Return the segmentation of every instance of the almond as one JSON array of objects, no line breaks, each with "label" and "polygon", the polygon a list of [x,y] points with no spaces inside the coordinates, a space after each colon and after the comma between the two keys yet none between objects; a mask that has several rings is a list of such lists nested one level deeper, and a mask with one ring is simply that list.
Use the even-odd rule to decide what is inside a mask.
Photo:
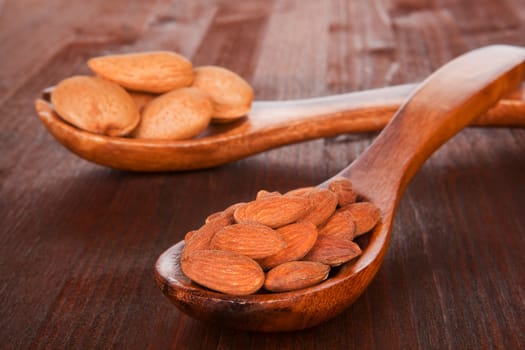
[{"label": "almond", "polygon": [[353,219],[351,215],[347,212],[342,212],[338,211],[333,215],[329,219],[323,226],[319,228],[319,235],[326,235],[353,240],[355,236],[355,224]]},{"label": "almond", "polygon": [[300,222],[281,227],[277,231],[286,243],[286,247],[275,254],[258,261],[265,270],[286,262],[295,260],[299,260],[305,256],[311,249],[317,240],[318,234],[316,226],[309,222]]},{"label": "almond", "polygon": [[257,223],[268,226],[272,228],[277,228],[295,222],[306,214],[310,207],[309,200],[303,197],[287,196],[277,196],[264,198],[250,202],[236,209],[234,213],[234,218],[237,223]]},{"label": "almond", "polygon": [[350,180],[345,178],[338,178],[338,179],[331,181],[328,186],[329,190],[334,192],[337,196],[338,200],[338,205],[342,207],[355,202],[357,198],[357,194],[354,192],[352,184]]},{"label": "almond", "polygon": [[350,240],[333,236],[320,235],[317,240],[314,246],[303,259],[309,261],[314,261],[333,266],[338,266],[353,259],[361,254],[361,249],[357,244]]},{"label": "almond", "polygon": [[303,195],[309,199],[311,204],[311,208],[308,214],[300,220],[310,222],[317,226],[322,224],[327,221],[330,216],[335,212],[337,206],[338,200],[336,195],[331,191],[324,189],[315,188]]},{"label": "almond", "polygon": [[312,286],[326,279],[330,270],[330,266],[318,262],[304,261],[293,261],[278,265],[267,273],[264,286],[267,290],[275,292],[282,292],[295,290]]},{"label": "almond", "polygon": [[286,247],[286,242],[276,231],[266,226],[254,224],[234,224],[223,228],[215,234],[210,244],[211,249],[232,251],[249,257],[255,259],[261,259],[275,254]]},{"label": "almond", "polygon": [[185,238],[185,246],[183,251],[183,255],[188,254],[194,251],[198,250],[202,250],[209,249],[211,241],[215,234],[224,227],[231,224],[231,219],[227,217],[221,217],[210,222],[206,223],[197,230],[188,232]]},{"label": "almond", "polygon": [[265,277],[264,273],[259,265],[252,259],[234,252],[217,250],[200,250],[191,254],[183,255],[181,259],[181,267],[184,274],[194,282],[210,289],[220,292],[233,295],[246,295],[254,293],[262,287]]},{"label": "almond", "polygon": [[193,88],[182,88],[165,94],[153,100],[144,107],[142,116],[142,120],[133,135],[138,138],[170,139],[175,140],[189,139],[203,131],[208,125],[211,117],[212,107],[211,103],[207,96],[197,89]]},{"label": "almond", "polygon": [[58,115],[68,122],[81,129],[94,133],[112,136],[123,136],[132,131],[140,121],[140,116],[135,104],[129,94],[121,87],[111,82],[98,77],[80,76],[74,76],[61,81],[51,93],[51,100]]},{"label": "almond", "polygon": [[291,190],[285,193],[286,196],[302,196],[308,193],[312,190],[316,188],[317,187],[301,187],[303,188],[299,188]]},{"label": "almond", "polygon": [[207,223],[214,220],[222,217],[226,217],[230,219],[231,220],[230,224],[233,224],[234,222],[233,214],[235,210],[236,209],[241,206],[245,204],[244,202],[240,202],[229,206],[229,207],[222,211],[216,212],[212,214],[211,214],[205,219],[205,223]]},{"label": "almond", "polygon": [[90,59],[87,64],[96,74],[114,82],[128,89],[133,90],[154,93],[164,93],[178,88],[190,86],[193,81],[194,76],[193,69],[191,62],[184,57],[174,52],[162,51],[149,52],[103,56]]},{"label": "almond", "polygon": [[281,196],[281,194],[277,191],[270,192],[265,190],[261,190],[257,192],[256,199],[260,199],[264,198],[269,197]]},{"label": "almond", "polygon": [[135,103],[139,112],[142,112],[145,106],[154,99],[158,97],[158,95],[133,91],[128,91],[128,92]]},{"label": "almond", "polygon": [[355,223],[356,228],[355,237],[361,235],[373,229],[380,220],[380,211],[375,205],[370,202],[360,202],[351,204],[340,209],[342,211],[348,212],[352,217]]},{"label": "almond", "polygon": [[209,95],[213,103],[213,114],[214,120],[221,122],[229,122],[247,114],[250,110],[253,98],[253,89],[245,80],[235,73],[225,68],[214,66],[203,66],[195,69],[195,77],[192,86],[199,88]]}]

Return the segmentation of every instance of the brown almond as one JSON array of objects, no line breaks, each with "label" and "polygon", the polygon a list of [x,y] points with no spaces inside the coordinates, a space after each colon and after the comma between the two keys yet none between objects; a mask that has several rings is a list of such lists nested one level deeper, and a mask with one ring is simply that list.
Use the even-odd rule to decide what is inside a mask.
[{"label": "brown almond", "polygon": [[179,140],[192,138],[204,130],[208,125],[210,121],[212,109],[211,103],[208,97],[199,90],[194,88],[181,88],[157,97],[145,106],[142,115],[142,119],[139,125],[133,133],[136,138],[166,139]]},{"label": "brown almond", "polygon": [[232,295],[246,295],[254,293],[262,287],[265,277],[264,273],[260,266],[252,259],[240,254],[234,252],[217,250],[201,250],[187,255],[183,255],[181,259],[181,267],[184,274],[194,282],[210,289],[220,292]]},{"label": "brown almond", "polygon": [[329,190],[334,192],[337,196],[338,200],[338,205],[341,207],[355,202],[357,198],[357,195],[354,190],[352,184],[350,180],[345,178],[339,178],[330,182],[328,186]]},{"label": "brown almond", "polygon": [[319,262],[333,266],[338,266],[353,259],[361,254],[361,249],[357,244],[350,240],[332,236],[320,235],[317,240],[314,246],[302,260]]},{"label": "brown almond", "polygon": [[282,196],[281,195],[278,191],[274,191],[272,192],[264,190],[259,190],[256,196],[256,199],[260,199],[268,197]]},{"label": "brown almond", "polygon": [[286,243],[286,247],[275,254],[258,261],[263,268],[264,269],[269,269],[286,262],[301,259],[307,254],[316,242],[318,235],[317,229],[315,225],[309,222],[298,222],[278,228],[277,231]]},{"label": "brown almond", "polygon": [[335,212],[338,203],[337,196],[333,192],[326,189],[315,188],[303,195],[309,199],[311,204],[311,208],[307,215],[302,218],[301,217],[301,221],[307,221],[312,223],[317,226],[322,224],[327,221],[330,216]]},{"label": "brown almond", "polygon": [[219,218],[226,217],[230,219],[230,224],[233,224],[234,222],[233,214],[236,209],[241,206],[245,204],[244,202],[241,202],[231,205],[222,211],[216,212],[209,215],[205,220],[206,224],[207,223],[214,220]]},{"label": "brown almond", "polygon": [[234,218],[237,223],[257,223],[274,228],[280,227],[294,222],[304,216],[308,211],[310,207],[310,203],[308,199],[303,197],[287,196],[278,196],[264,198],[250,202],[236,209],[234,213]]},{"label": "brown almond", "polygon": [[275,267],[266,274],[266,278],[264,284],[265,289],[275,292],[282,292],[300,289],[315,285],[326,279],[330,270],[330,266],[318,262],[304,261],[292,261],[281,264]]},{"label": "brown almond", "polygon": [[59,116],[68,122],[81,129],[94,133],[112,136],[122,136],[128,134],[136,127],[140,120],[138,109],[129,94],[121,87],[116,84],[98,77],[80,76],[74,76],[61,81],[51,93],[51,100],[55,110]]},{"label": "brown almond", "polygon": [[319,235],[326,235],[353,240],[355,236],[355,225],[354,221],[352,217],[349,213],[345,212],[341,212],[337,211],[337,212],[333,214],[325,224],[319,228]]},{"label": "brown almond", "polygon": [[188,254],[194,251],[199,250],[204,250],[210,248],[210,243],[215,234],[224,227],[231,224],[231,219],[225,216],[216,219],[205,224],[195,231],[191,231],[187,233],[187,240],[185,236],[185,246],[183,250],[183,255]]},{"label": "brown almond", "polygon": [[291,190],[285,193],[284,195],[289,196],[302,196],[308,193],[312,190],[316,188],[317,187],[301,187],[303,188],[299,188]]},{"label": "brown almond", "polygon": [[340,209],[342,211],[348,212],[352,217],[355,223],[356,228],[355,237],[361,235],[373,229],[380,220],[380,211],[373,203],[369,202],[360,202],[351,204]]},{"label": "brown almond", "polygon": [[135,103],[139,112],[142,112],[145,106],[150,102],[159,96],[154,94],[149,93],[145,93],[133,91],[128,91],[128,92]]},{"label": "brown almond", "polygon": [[176,53],[167,51],[149,52],[113,55],[97,57],[88,60],[88,66],[98,75],[114,82],[128,89],[133,90],[154,93],[164,93],[178,88],[190,86],[193,81],[194,76],[193,69],[191,62],[184,57]]},{"label": "brown almond", "polygon": [[250,110],[253,98],[253,89],[245,80],[235,73],[225,68],[214,66],[204,66],[194,69],[195,77],[192,86],[199,88],[209,95],[213,103],[213,113],[214,121],[223,122],[227,122],[235,120],[247,114]]},{"label": "brown almond", "polygon": [[234,224],[223,228],[215,234],[210,244],[211,249],[232,251],[249,257],[255,259],[261,259],[275,254],[286,247],[286,242],[276,231],[266,226],[254,224]]}]

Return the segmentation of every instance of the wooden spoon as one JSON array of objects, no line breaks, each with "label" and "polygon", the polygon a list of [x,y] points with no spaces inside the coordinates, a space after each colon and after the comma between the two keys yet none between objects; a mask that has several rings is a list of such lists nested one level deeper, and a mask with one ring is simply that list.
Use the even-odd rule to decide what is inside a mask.
[{"label": "wooden spoon", "polygon": [[[207,168],[217,166],[277,147],[321,137],[327,137],[345,133],[375,131],[383,128],[407,96],[415,89],[416,85],[403,85],[379,89],[325,97],[291,101],[254,102],[252,110],[248,117],[229,125],[213,125],[197,139],[178,141],[124,138],[104,136],[83,131],[63,121],[53,110],[52,106],[43,99],[36,100],[36,109],[40,118],[52,135],[69,150],[85,159],[109,167],[137,171],[168,171]],[[475,125],[500,125],[525,126],[525,90],[521,90],[511,97],[502,101],[494,108],[474,121]]]},{"label": "wooden spoon", "polygon": [[489,46],[466,54],[450,62],[434,73],[414,92],[368,149],[349,166],[337,175],[349,178],[359,193],[379,207],[382,214],[382,220],[373,231],[361,257],[354,263],[348,263],[323,283],[306,289],[283,293],[262,293],[246,296],[230,296],[208,290],[190,282],[181,272],[178,258],[185,243],[181,242],[170,248],[159,257],[155,267],[157,283],[168,298],[182,311],[195,318],[235,328],[262,331],[285,331],[301,329],[313,326],[333,317],[349,306],[366,289],[382,263],[390,239],[394,214],[403,191],[414,174],[422,164],[436,149],[464,127],[474,118],[490,108],[503,96],[520,83],[525,76],[525,49],[508,46]]}]

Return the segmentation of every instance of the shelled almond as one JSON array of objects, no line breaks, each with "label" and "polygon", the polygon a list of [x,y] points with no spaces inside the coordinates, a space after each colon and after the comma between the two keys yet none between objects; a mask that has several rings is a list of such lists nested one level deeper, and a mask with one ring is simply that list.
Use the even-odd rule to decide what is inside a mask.
[{"label": "shelled almond", "polygon": [[244,79],[235,73],[222,67],[212,66],[194,67],[190,61],[176,52],[163,51],[146,52],[103,56],[89,59],[87,64],[97,77],[77,76],[65,79],[51,93],[51,100],[55,110],[62,119],[85,131],[112,136],[124,136],[137,138],[183,140],[194,137],[206,129],[211,121],[222,122],[232,122],[248,114],[253,100],[253,89]]},{"label": "shelled almond", "polygon": [[[253,201],[235,204],[222,211],[209,215],[204,225],[196,231],[190,231],[185,237],[185,246],[182,253],[181,266],[186,276],[196,283],[213,290],[234,295],[243,295],[255,293],[261,289],[271,292],[284,292],[309,287],[319,283],[328,278],[331,269],[354,260],[362,253],[360,246],[352,240],[357,236],[371,231],[380,220],[380,213],[378,208],[370,202],[356,201],[358,197],[353,191],[352,184],[348,179],[340,178],[330,183],[327,190],[313,187],[297,189],[284,194],[261,190]],[[262,276],[254,266],[258,267],[262,272]],[[212,257],[217,256],[217,263]],[[227,262],[231,258],[231,266]]]}]

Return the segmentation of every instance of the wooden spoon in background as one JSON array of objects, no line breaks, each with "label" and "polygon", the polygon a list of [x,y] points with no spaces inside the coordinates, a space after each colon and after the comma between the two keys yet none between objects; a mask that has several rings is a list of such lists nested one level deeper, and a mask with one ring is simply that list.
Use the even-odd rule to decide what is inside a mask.
[{"label": "wooden spoon in background", "polygon": [[261,293],[245,296],[231,296],[211,291],[190,282],[181,272],[179,258],[185,242],[180,242],[163,253],[155,264],[156,281],[164,293],[180,310],[195,318],[230,327],[259,331],[290,331],[314,326],[339,314],[362,294],[380,267],[390,239],[394,215],[402,193],[412,177],[428,157],[439,147],[476,117],[486,111],[521,82],[525,76],[525,49],[508,46],[488,46],[468,53],[448,63],[425,80],[398,111],[392,120],[367,150],[337,176],[344,176],[352,181],[357,192],[380,208],[382,215],[381,221],[369,236],[369,241],[358,260],[344,265],[323,283],[306,289],[283,293]]},{"label": "wooden spoon in background", "polygon": [[[63,121],[53,110],[52,105],[42,99],[36,100],[36,109],[39,117],[53,136],[68,149],[82,158],[106,166],[119,169],[137,171],[171,171],[209,168],[230,162],[277,147],[322,137],[328,137],[346,133],[376,131],[384,127],[407,96],[418,86],[412,84],[324,97],[300,100],[282,101],[255,101],[249,116],[231,124],[212,125],[197,139],[179,141],[125,138],[104,136],[83,131]],[[473,125],[512,126],[525,126],[525,90],[520,90],[512,96],[499,102],[497,106],[475,120]]]}]

